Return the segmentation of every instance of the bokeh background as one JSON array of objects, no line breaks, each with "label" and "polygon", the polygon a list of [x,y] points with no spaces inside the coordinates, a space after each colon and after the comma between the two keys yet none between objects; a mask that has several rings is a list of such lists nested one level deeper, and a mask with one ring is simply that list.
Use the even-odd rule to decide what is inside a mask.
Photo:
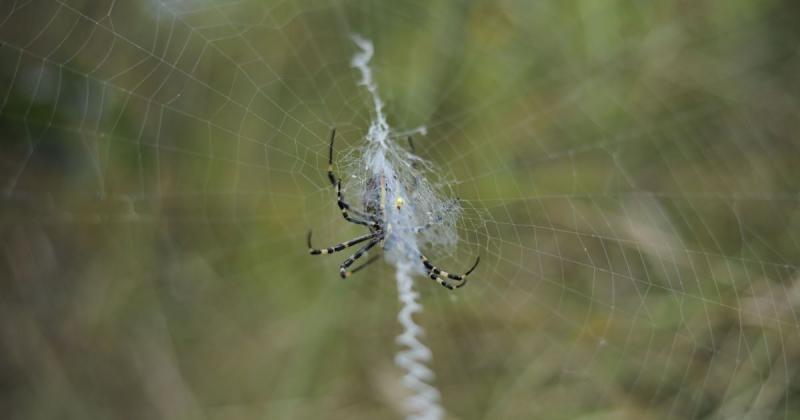
[{"label": "bokeh background", "polygon": [[465,207],[457,249],[428,249],[442,266],[458,272],[478,253],[483,260],[467,287],[452,293],[421,277],[415,284],[426,310],[416,318],[425,330],[448,419],[586,418],[591,419],[729,418],[800,418],[800,220],[799,143],[800,6],[796,1],[421,1],[7,0],[0,7],[0,409],[8,419],[400,419],[405,392],[394,360],[398,305],[392,267],[379,263],[343,282],[336,269],[343,257],[309,257],[304,234],[313,227],[316,243],[334,244],[361,232],[341,219],[325,175],[329,129],[338,127],[337,169],[357,164],[372,105],[349,62],[356,49],[348,36],[356,31],[375,42],[373,68],[391,125],[400,130],[426,125],[429,133],[416,139],[418,154],[434,163]]}]

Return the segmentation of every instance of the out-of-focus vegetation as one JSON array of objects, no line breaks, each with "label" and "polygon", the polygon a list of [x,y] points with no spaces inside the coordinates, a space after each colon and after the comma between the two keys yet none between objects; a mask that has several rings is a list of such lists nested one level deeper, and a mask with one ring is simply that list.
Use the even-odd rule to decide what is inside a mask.
[{"label": "out-of-focus vegetation", "polygon": [[791,1],[483,1],[418,2],[234,1],[55,1],[4,1],[0,6],[0,239],[0,375],[3,418],[28,419],[226,419],[297,418],[366,419],[399,417],[404,394],[394,362],[397,302],[391,267],[379,264],[341,282],[336,265],[347,256],[309,258],[304,234],[313,227],[316,242],[330,244],[354,237],[360,230],[342,221],[324,174],[330,126],[339,128],[338,160],[353,162],[370,118],[371,104],[348,61],[355,50],[348,34],[358,31],[376,43],[374,69],[391,123],[400,129],[427,125],[428,135],[417,140],[418,152],[459,183],[454,186],[466,209],[459,250],[430,250],[443,265],[459,271],[478,252],[483,262],[466,288],[451,293],[422,278],[416,284],[426,308],[421,317],[448,418],[478,419],[519,418],[800,418],[800,310],[799,111],[798,3]]}]

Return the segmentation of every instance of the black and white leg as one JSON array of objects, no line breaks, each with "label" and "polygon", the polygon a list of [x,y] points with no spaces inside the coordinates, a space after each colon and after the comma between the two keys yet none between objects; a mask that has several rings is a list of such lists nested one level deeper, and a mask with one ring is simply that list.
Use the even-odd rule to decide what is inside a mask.
[{"label": "black and white leg", "polygon": [[381,233],[377,232],[368,234],[358,237],[346,242],[338,244],[332,247],[316,249],[317,248],[313,248],[311,243],[312,231],[309,230],[307,237],[307,242],[310,255],[320,255],[329,254],[343,250],[352,246],[377,237]]},{"label": "black and white leg", "polygon": [[329,153],[328,170],[327,174],[332,186],[336,186],[337,182],[337,178],[333,172],[333,146],[335,137],[336,129],[332,128],[330,139],[329,148]]},{"label": "black and white leg", "polygon": [[[336,186],[337,198],[337,203],[341,211],[344,218],[349,222],[370,227],[375,227],[379,225],[372,217],[362,212],[352,208],[344,200],[341,191],[341,182],[337,180]],[[356,217],[353,217],[348,213],[352,212]]]},{"label": "black and white leg", "polygon": [[[377,226],[377,222],[370,216],[362,212],[352,208],[343,198],[341,190],[341,182],[335,175],[333,171],[333,147],[336,131],[334,127],[331,132],[330,144],[329,145],[328,178],[332,185],[336,189],[337,199],[337,204],[339,207],[345,220],[356,224],[373,227]],[[351,216],[351,212],[355,217]]]},{"label": "black and white leg", "polygon": [[478,257],[472,267],[464,274],[459,274],[449,273],[441,270],[430,262],[424,255],[420,254],[420,258],[423,264],[429,271],[430,278],[436,281],[442,286],[451,290],[462,287],[466,284],[468,275],[476,268],[480,261],[480,257]]},{"label": "black and white leg", "polygon": [[380,243],[382,237],[377,237],[372,239],[368,244],[361,248],[354,254],[346,259],[340,266],[340,275],[342,278],[346,278],[350,276],[353,272],[347,270],[353,263],[364,255],[368,251],[376,245]]}]

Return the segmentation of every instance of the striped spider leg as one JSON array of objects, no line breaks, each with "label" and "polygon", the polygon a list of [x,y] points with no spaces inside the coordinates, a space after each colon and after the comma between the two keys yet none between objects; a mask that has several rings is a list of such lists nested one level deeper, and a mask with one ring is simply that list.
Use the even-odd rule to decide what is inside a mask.
[{"label": "striped spider leg", "polygon": [[[367,180],[362,209],[356,209],[346,202],[342,193],[341,180],[337,178],[333,170],[333,148],[336,130],[332,129],[330,138],[327,176],[332,186],[336,189],[337,203],[344,219],[348,222],[367,227],[370,232],[353,239],[327,248],[313,248],[311,241],[312,231],[308,231],[307,242],[310,255],[323,255],[335,253],[359,244],[366,243],[340,264],[339,271],[341,277],[346,278],[377,260],[379,255],[372,257],[359,266],[349,271],[347,269],[376,245],[385,250],[387,237],[392,236],[390,223],[386,219],[387,182],[383,175],[373,177]],[[464,274],[455,274],[446,272],[433,265],[424,255],[418,254],[423,265],[428,271],[428,276],[444,287],[452,290],[461,287],[466,284],[466,278],[477,266],[480,260],[479,256],[472,267]],[[430,227],[432,223],[428,222],[423,226],[411,228],[415,233],[419,233]],[[402,199],[398,197],[394,205],[399,209],[405,204]],[[414,146],[409,137],[409,144],[413,152]]]}]

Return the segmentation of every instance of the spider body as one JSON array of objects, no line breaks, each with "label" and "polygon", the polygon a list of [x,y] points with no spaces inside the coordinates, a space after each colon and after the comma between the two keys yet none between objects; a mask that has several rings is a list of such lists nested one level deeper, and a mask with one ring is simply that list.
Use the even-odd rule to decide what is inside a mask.
[{"label": "spider body", "polygon": [[[308,232],[307,241],[310,255],[332,254],[358,244],[366,243],[340,265],[339,273],[342,278],[346,278],[373,262],[380,256],[373,257],[354,269],[348,270],[355,262],[371,249],[378,245],[384,250],[388,250],[396,241],[392,241],[392,233],[393,227],[387,216],[387,197],[392,193],[388,189],[385,175],[379,175],[371,177],[367,180],[362,201],[362,210],[352,208],[343,198],[341,188],[341,182],[335,175],[333,171],[333,147],[335,136],[335,129],[333,129],[330,137],[328,168],[328,177],[337,194],[337,203],[345,220],[349,222],[367,227],[369,233],[328,248],[313,248],[311,243],[312,231]],[[449,273],[441,270],[430,262],[427,257],[418,252],[418,257],[421,263],[427,271],[429,277],[444,287],[452,290],[464,286],[467,281],[467,277],[477,266],[480,260],[479,256],[470,269],[464,274]],[[391,204],[397,212],[401,211],[406,202],[401,196],[397,196]],[[416,234],[431,226],[427,225],[412,229]]]},{"label": "spider body", "polygon": [[362,205],[365,213],[376,220],[382,219],[382,214],[385,210],[386,182],[383,176],[373,176],[368,179],[366,185],[362,201]]},{"label": "spider body", "polygon": [[380,208],[380,198],[379,185],[384,185],[384,181],[379,179],[378,177],[373,176],[368,179],[366,184],[365,193],[364,191],[362,202],[364,210],[369,214],[376,214]]}]

